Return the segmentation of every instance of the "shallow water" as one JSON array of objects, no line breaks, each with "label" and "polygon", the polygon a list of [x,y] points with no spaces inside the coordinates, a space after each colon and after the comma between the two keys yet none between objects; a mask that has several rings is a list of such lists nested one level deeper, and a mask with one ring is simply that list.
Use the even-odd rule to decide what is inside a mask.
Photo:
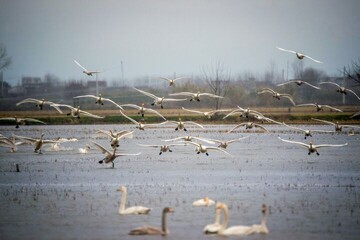
[{"label": "shallow water", "polygon": [[[144,225],[160,226],[161,209],[166,206],[174,207],[175,213],[168,215],[169,239],[223,239],[219,237],[203,235],[202,230],[205,225],[215,221],[215,207],[192,207],[192,202],[205,196],[228,204],[230,212],[230,225],[249,225],[260,222],[261,216],[260,205],[265,202],[269,207],[267,222],[270,233],[266,236],[256,235],[242,238],[257,239],[358,239],[360,226],[360,162],[359,135],[349,136],[345,133],[335,134],[315,133],[307,141],[302,134],[281,126],[266,125],[270,133],[259,133],[241,130],[228,134],[224,133],[233,127],[229,125],[220,126],[208,125],[203,129],[189,128],[187,132],[177,132],[171,127],[140,131],[136,129],[133,139],[121,139],[120,150],[127,153],[143,152],[140,156],[122,157],[115,159],[115,170],[97,162],[104,157],[90,142],[95,141],[110,148],[109,140],[95,134],[96,129],[134,130],[133,125],[73,125],[69,126],[26,126],[16,129],[12,126],[0,126],[0,133],[9,136],[13,133],[23,136],[37,137],[44,131],[45,139],[77,137],[80,141],[61,144],[61,151],[51,151],[44,145],[42,155],[34,153],[31,146],[20,146],[16,153],[10,153],[8,149],[0,148],[0,239],[26,238],[39,239],[79,238],[94,239],[138,239],[127,235],[130,229]],[[162,144],[162,140],[188,135],[219,139],[231,139],[249,135],[249,138],[231,144],[227,150],[233,156],[227,156],[215,151],[207,155],[194,153],[194,146],[175,146],[172,153],[167,152],[159,155],[159,149],[140,147],[135,144]],[[118,210],[121,194],[115,190],[122,184],[128,188],[127,206],[142,205],[152,208],[149,216],[119,216]],[[277,136],[295,141],[336,144],[349,143],[344,148],[320,148],[320,156],[308,155],[306,149],[280,141]],[[89,154],[79,154],[77,149],[89,143],[91,147]],[[330,126],[298,126],[312,129],[333,130]],[[16,162],[20,167],[20,173],[14,171]]]}]

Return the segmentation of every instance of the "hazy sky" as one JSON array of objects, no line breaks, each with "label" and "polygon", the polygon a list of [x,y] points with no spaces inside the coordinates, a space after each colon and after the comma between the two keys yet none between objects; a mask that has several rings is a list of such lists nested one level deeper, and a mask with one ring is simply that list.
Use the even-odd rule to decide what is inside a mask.
[{"label": "hazy sky", "polygon": [[124,74],[127,79],[144,76],[172,76],[175,71],[179,75],[200,75],[202,67],[209,66],[217,61],[223,62],[226,68],[234,76],[246,70],[261,73],[268,69],[270,60],[274,60],[277,64],[278,69],[286,69],[287,60],[291,63],[294,59],[294,55],[276,50],[276,46],[300,51],[324,62],[320,65],[305,59],[305,66],[313,66],[323,70],[329,74],[337,73],[339,69],[360,57],[360,0],[354,0],[260,0],[243,1],[239,0],[129,0],[125,1],[113,0],[0,0],[0,43],[4,44],[13,61],[12,65],[4,74],[4,79],[14,84],[24,76],[43,76],[47,73],[52,73],[65,80],[72,78],[87,79],[73,62],[75,58],[88,69],[105,69],[101,77],[110,81],[121,76],[121,61],[124,61]]}]

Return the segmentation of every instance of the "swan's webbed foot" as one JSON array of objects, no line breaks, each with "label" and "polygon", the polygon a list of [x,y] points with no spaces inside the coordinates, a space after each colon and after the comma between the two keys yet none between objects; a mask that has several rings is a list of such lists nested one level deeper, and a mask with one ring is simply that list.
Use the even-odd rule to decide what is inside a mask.
[{"label": "swan's webbed foot", "polygon": [[19,128],[19,124],[18,126],[17,124],[15,128]]},{"label": "swan's webbed foot", "polygon": [[143,119],[144,118],[144,114],[142,114]]},{"label": "swan's webbed foot", "polygon": [[97,163],[102,164],[103,162],[103,160],[101,160]]},{"label": "swan's webbed foot", "polygon": [[114,162],[112,162],[112,167],[114,170]]},{"label": "swan's webbed foot", "polygon": [[161,107],[162,110],[164,108],[162,104]]},{"label": "swan's webbed foot", "polygon": [[304,138],[305,139],[307,139],[306,135]]},{"label": "swan's webbed foot", "polygon": [[187,131],[186,127],[185,129],[184,127],[184,131]]},{"label": "swan's webbed foot", "polygon": [[156,105],[154,104],[156,103],[151,103],[152,106]]},{"label": "swan's webbed foot", "polygon": [[178,128],[175,128],[175,131],[178,131]]},{"label": "swan's webbed foot", "polygon": [[98,104],[97,100],[95,103],[96,104]]},{"label": "swan's webbed foot", "polygon": [[190,99],[190,102],[194,100],[192,99]]},{"label": "swan's webbed foot", "polygon": [[80,119],[80,116],[78,114],[77,118]]},{"label": "swan's webbed foot", "polygon": [[320,154],[317,152],[316,153],[319,157]]},{"label": "swan's webbed foot", "polygon": [[70,116],[71,114],[72,113],[67,113],[67,116]]},{"label": "swan's webbed foot", "polygon": [[163,153],[160,151],[159,154],[160,155]]},{"label": "swan's webbed foot", "polygon": [[312,152],[308,152],[308,155],[312,154],[310,153]]},{"label": "swan's webbed foot", "polygon": [[210,155],[206,152],[205,154],[208,156]]},{"label": "swan's webbed foot", "polygon": [[119,144],[117,144],[116,147],[119,147]]},{"label": "swan's webbed foot", "polygon": [[197,154],[200,154],[200,152],[197,152]]},{"label": "swan's webbed foot", "polygon": [[173,152],[173,151],[169,149],[169,152]]},{"label": "swan's webbed foot", "polygon": [[198,102],[200,102],[200,99],[197,99]]},{"label": "swan's webbed foot", "polygon": [[101,103],[101,105],[104,105],[104,103]]}]

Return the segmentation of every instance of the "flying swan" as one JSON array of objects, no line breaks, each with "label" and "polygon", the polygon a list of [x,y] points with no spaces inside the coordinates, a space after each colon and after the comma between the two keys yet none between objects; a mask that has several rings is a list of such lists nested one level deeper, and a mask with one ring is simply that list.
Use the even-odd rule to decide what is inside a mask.
[{"label": "flying swan", "polygon": [[295,54],[298,59],[301,60],[305,57],[308,58],[317,63],[324,63],[311,57],[307,55],[291,50],[284,49],[279,47],[275,47],[279,50],[292,53]]}]

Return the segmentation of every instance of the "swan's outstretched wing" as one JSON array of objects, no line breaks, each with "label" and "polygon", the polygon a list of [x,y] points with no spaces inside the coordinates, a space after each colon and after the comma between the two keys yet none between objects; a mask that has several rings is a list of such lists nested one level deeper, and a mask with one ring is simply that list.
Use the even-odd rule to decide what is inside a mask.
[{"label": "swan's outstretched wing", "polygon": [[249,138],[249,136],[245,136],[245,137],[238,138],[236,139],[228,140],[227,143],[230,143],[228,144],[235,142]]},{"label": "swan's outstretched wing", "polygon": [[282,86],[292,83],[296,82],[292,80],[289,81],[275,85],[278,86]]},{"label": "swan's outstretched wing", "polygon": [[357,111],[359,112],[355,112],[352,116],[349,117],[352,118],[356,117],[360,115],[360,111]]},{"label": "swan's outstretched wing", "polygon": [[193,96],[194,94],[195,93],[187,92],[181,92],[177,93],[172,93],[168,95],[170,96]]},{"label": "swan's outstretched wing", "polygon": [[104,117],[93,114],[90,113],[82,110],[79,110],[79,111],[81,114],[89,117],[101,119],[104,118]]},{"label": "swan's outstretched wing", "polygon": [[105,101],[109,102],[113,104],[118,108],[122,110],[124,110],[121,106],[112,100],[107,98],[102,98],[103,101]]},{"label": "swan's outstretched wing", "polygon": [[267,117],[256,115],[254,113],[254,118],[258,119],[259,120],[264,120],[268,122],[274,123],[280,125],[284,124],[280,122],[279,122]]},{"label": "swan's outstretched wing", "polygon": [[93,141],[91,142],[104,154],[108,154],[106,155],[113,154],[111,152],[106,149],[101,145]]},{"label": "swan's outstretched wing", "polygon": [[156,148],[164,146],[162,145],[154,145],[142,144],[138,144],[136,145],[147,147],[151,147]]},{"label": "swan's outstretched wing", "polygon": [[299,104],[295,106],[316,106],[318,105],[311,103],[307,103],[309,104]]},{"label": "swan's outstretched wing", "polygon": [[346,91],[351,92],[353,94],[360,100],[360,98],[354,91],[350,89],[346,89]]},{"label": "swan's outstretched wing", "polygon": [[263,129],[264,131],[269,132],[266,128],[261,125],[257,124],[254,123],[254,125],[255,127]]},{"label": "swan's outstretched wing", "polygon": [[307,55],[302,54],[304,55],[304,56],[314,61],[315,62],[320,63],[324,63],[311,57]]},{"label": "swan's outstretched wing", "polygon": [[302,81],[303,83],[313,88],[320,90],[322,88],[320,88],[309,83],[305,81]]},{"label": "swan's outstretched wing", "polygon": [[135,88],[134,89],[143,94],[151,98],[155,99],[155,100],[159,98],[160,97],[155,96],[155,95],[142,90]]},{"label": "swan's outstretched wing", "polygon": [[291,103],[295,106],[296,105],[293,99],[292,100],[292,96],[288,94],[280,94],[280,96],[285,98],[289,99]]},{"label": "swan's outstretched wing", "polygon": [[321,82],[318,84],[331,84],[336,86],[340,88],[341,86],[339,84],[332,82]]},{"label": "swan's outstretched wing", "polygon": [[208,96],[214,98],[224,98],[224,97],[209,93],[201,93],[198,95],[203,96]]},{"label": "swan's outstretched wing", "polygon": [[228,133],[230,133],[236,129],[247,124],[248,123],[242,123],[237,125],[227,132]]},{"label": "swan's outstretched wing", "polygon": [[45,144],[51,144],[60,143],[56,140],[42,140],[42,143]]},{"label": "swan's outstretched wing", "polygon": [[330,144],[326,144],[314,145],[315,148],[330,147],[340,147],[348,145],[348,143],[344,143],[346,144],[336,144],[334,145]]},{"label": "swan's outstretched wing", "polygon": [[91,95],[80,95],[82,96],[77,96],[72,98],[92,98],[97,99],[98,97],[99,96]]},{"label": "swan's outstretched wing", "polygon": [[170,82],[171,80],[175,82],[175,81],[186,78],[187,77],[180,77],[173,79],[172,79],[165,77],[159,77],[162,79],[166,80]]},{"label": "swan's outstretched wing", "polygon": [[133,135],[134,131],[129,131],[126,130],[116,133],[116,135],[118,139],[125,138],[125,137],[128,138],[133,138]]},{"label": "swan's outstretched wing", "polygon": [[110,137],[112,137],[111,133],[109,132],[111,131],[109,131],[98,129],[96,132],[97,134],[102,133],[100,134],[104,134]]},{"label": "swan's outstretched wing", "polygon": [[24,103],[39,103],[42,101],[35,99],[31,98],[27,98],[23,100],[17,103],[16,102],[16,106],[18,106]]},{"label": "swan's outstretched wing", "polygon": [[50,106],[55,107],[65,107],[70,109],[71,110],[75,110],[77,109],[69,105],[64,104],[60,104],[54,103],[55,104],[51,104]]},{"label": "swan's outstretched wing", "polygon": [[324,130],[310,130],[310,132],[314,132],[323,133],[336,133],[334,131]]},{"label": "swan's outstretched wing", "polygon": [[183,107],[181,108],[185,111],[201,114],[204,114],[204,112],[196,110],[188,109],[187,109]]},{"label": "swan's outstretched wing", "polygon": [[89,71],[80,64],[80,63],[75,60],[73,61],[82,69],[86,72],[87,72]]},{"label": "swan's outstretched wing", "polygon": [[258,93],[258,94],[269,93],[273,94],[277,93],[273,90],[269,88],[265,88],[263,89],[259,92]]},{"label": "swan's outstretched wing", "polygon": [[339,112],[343,112],[343,111],[334,107],[327,105],[323,105],[321,106],[326,107],[335,111]]},{"label": "swan's outstretched wing", "polygon": [[122,115],[126,118],[132,122],[137,125],[140,125],[138,124],[140,123],[126,115],[121,111],[120,110],[121,115]]},{"label": "swan's outstretched wing", "polygon": [[24,121],[29,122],[34,122],[46,125],[46,123],[42,121],[36,119],[30,118],[24,118]]},{"label": "swan's outstretched wing", "polygon": [[290,128],[304,132],[305,132],[305,130],[301,128],[293,126],[288,125],[284,122],[281,124],[289,128]]},{"label": "swan's outstretched wing", "polygon": [[284,142],[295,144],[308,148],[309,146],[309,145],[301,142],[286,140],[279,137],[278,138]]},{"label": "swan's outstretched wing", "polygon": [[328,121],[320,119],[312,118],[310,119],[321,122],[332,125],[337,125],[335,123]]},{"label": "swan's outstretched wing", "polygon": [[141,154],[141,152],[133,154],[125,153],[121,153],[115,154],[115,157],[126,156],[136,156]]},{"label": "swan's outstretched wing", "polygon": [[147,124],[143,124],[145,125],[143,126],[147,128],[148,127],[157,127],[161,125],[166,124],[168,123],[167,119],[166,121],[159,123]]},{"label": "swan's outstretched wing", "polygon": [[201,128],[204,128],[202,125],[192,121],[186,121],[183,123],[189,123],[197,126]]},{"label": "swan's outstretched wing", "polygon": [[231,154],[224,150],[220,148],[211,146],[206,146],[207,149],[211,150],[215,150],[220,151],[228,155],[233,156]]},{"label": "swan's outstretched wing", "polygon": [[28,137],[21,136],[15,135],[12,136],[16,139],[20,139],[19,140],[24,142],[31,143],[31,144],[39,140],[40,139],[36,139]]},{"label": "swan's outstretched wing", "polygon": [[277,47],[276,46],[277,49],[283,51],[293,53],[295,54],[298,53],[292,50],[288,50],[283,48]]},{"label": "swan's outstretched wing", "polygon": [[184,144],[187,144],[188,143],[195,146],[200,147],[200,144],[196,142],[188,141],[184,141]]},{"label": "swan's outstretched wing", "polygon": [[173,102],[184,101],[188,99],[175,99],[169,98],[165,98],[164,97],[163,102]]},{"label": "swan's outstretched wing", "polygon": [[119,106],[124,107],[129,107],[134,108],[139,110],[142,108],[140,106],[133,104],[123,104]]},{"label": "swan's outstretched wing", "polygon": [[1,121],[13,121],[17,120],[13,117],[7,117],[3,118],[0,118]]},{"label": "swan's outstretched wing", "polygon": [[157,115],[165,120],[167,119],[161,114],[157,111],[153,109],[148,108],[144,108],[144,111],[149,112],[151,112]]}]

